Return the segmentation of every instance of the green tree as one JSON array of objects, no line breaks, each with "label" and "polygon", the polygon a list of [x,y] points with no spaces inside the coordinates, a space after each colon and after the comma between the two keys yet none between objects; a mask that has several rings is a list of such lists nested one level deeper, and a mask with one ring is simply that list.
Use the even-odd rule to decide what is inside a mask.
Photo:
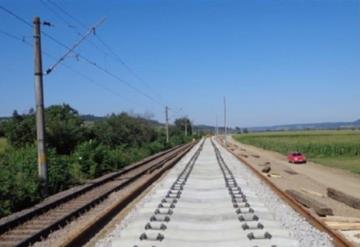
[{"label": "green tree", "polygon": [[177,128],[182,131],[183,134],[185,132],[185,128],[187,128],[187,133],[188,135],[192,135],[192,126],[191,122],[188,118],[184,117],[183,118],[179,118],[174,121],[174,123],[176,127]]},{"label": "green tree", "polygon": [[[0,217],[15,211],[23,209],[32,205],[41,199],[37,169],[37,153],[35,145],[27,145],[29,146],[19,148],[9,147],[0,157],[0,199]],[[70,164],[68,158],[56,154],[55,149],[49,149],[48,152],[49,174],[49,192],[52,194],[68,188],[74,184],[79,183],[71,175],[69,166]]]},{"label": "green tree", "polygon": [[16,147],[23,147],[27,145],[35,143],[36,134],[35,123],[34,113],[31,109],[28,114],[21,115],[15,110],[13,114],[11,119],[3,123],[4,127],[5,135],[8,140],[10,144]]},{"label": "green tree", "polygon": [[3,122],[2,123],[0,119],[0,137],[4,137],[5,135],[4,123]]},{"label": "green tree", "polygon": [[[50,147],[54,147],[59,154],[68,154],[73,151],[73,150],[77,144],[84,140],[85,134],[85,128],[83,127],[83,123],[77,111],[66,104],[62,105],[54,105],[45,109],[46,144]],[[36,128],[34,111],[31,108],[28,114],[19,115],[15,110],[12,117],[9,121],[4,122],[5,135],[11,145],[18,147],[23,147],[35,143],[36,137]]]},{"label": "green tree", "polygon": [[67,104],[63,104],[61,105],[55,105],[48,107],[45,111],[46,139],[47,143],[50,147],[54,147],[59,154],[70,154],[74,149],[78,143],[82,142],[85,138],[85,133],[86,131],[83,125],[83,121],[80,117],[77,111]]},{"label": "green tree", "polygon": [[[189,136],[184,137],[184,120],[179,120],[170,127],[170,143],[165,143],[165,132],[158,122],[138,116],[131,116],[125,113],[111,115],[105,119],[98,119],[95,123],[89,120],[86,125],[76,110],[66,104],[51,106],[45,109],[46,141],[48,148],[49,190],[51,194],[64,190],[74,185],[118,169],[140,159],[169,147],[187,142],[193,139],[191,122],[187,119]],[[15,110],[11,119],[2,122],[9,144],[5,152],[0,155],[0,217],[15,211],[31,206],[42,199],[39,190],[39,182],[37,172],[37,151],[35,143],[36,137],[35,115],[32,109],[26,114],[20,115]]]},{"label": "green tree", "polygon": [[114,155],[110,152],[110,148],[104,145],[92,140],[79,144],[76,148],[73,155],[74,159],[73,172],[74,176],[79,180],[94,178],[104,174],[104,173],[112,171],[117,169],[117,163],[115,159],[114,160]]},{"label": "green tree", "polygon": [[114,114],[108,117],[106,120],[96,123],[94,127],[94,132],[97,140],[111,147],[115,147],[119,145],[134,146],[140,146],[145,143],[149,143],[155,141],[157,137],[157,133],[153,127],[149,123],[143,119],[139,117],[131,117],[126,113],[122,113],[118,115]]}]

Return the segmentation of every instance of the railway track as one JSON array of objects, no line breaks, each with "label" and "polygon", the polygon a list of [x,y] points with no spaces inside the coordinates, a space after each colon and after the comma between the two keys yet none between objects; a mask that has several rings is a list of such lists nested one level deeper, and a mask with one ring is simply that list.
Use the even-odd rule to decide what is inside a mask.
[{"label": "railway track", "polygon": [[[224,246],[259,246],[287,246],[333,246],[326,235],[317,231],[305,221],[297,219],[295,229],[308,231],[294,234],[294,226],[289,227],[277,217],[269,206],[270,203],[253,190],[247,180],[248,174],[242,170],[234,158],[229,158],[229,154],[224,155],[218,144],[206,140],[203,144],[198,144],[197,150],[192,153],[192,157],[186,163],[178,164],[161,182],[136,210],[125,219],[108,237],[97,243],[97,247],[108,246],[156,247],[169,246],[175,247]],[[282,208],[283,219],[294,217],[288,214],[289,207],[280,203],[274,198],[270,198],[276,206]],[[306,225],[302,228],[298,226],[302,224]]]},{"label": "railway track", "polygon": [[[28,246],[37,241],[46,237],[52,232],[57,230],[88,211],[93,207],[103,201],[112,193],[120,190],[140,179],[146,175],[153,174],[141,185],[144,186],[156,179],[164,171],[168,169],[173,165],[184,155],[191,149],[194,143],[179,146],[152,156],[116,172],[107,175],[71,190],[61,193],[50,198],[32,208],[5,218],[0,220],[0,246],[4,247],[21,246]],[[126,200],[136,197],[135,193]],[[140,186],[137,190],[139,194],[142,187]],[[70,244],[77,240],[76,237]]]},{"label": "railway track", "polygon": [[265,183],[284,201],[289,205],[297,212],[301,215],[312,225],[321,231],[327,233],[331,238],[334,245],[338,247],[351,247],[356,246],[348,240],[343,236],[336,231],[327,226],[318,216],[308,209],[307,209],[293,198],[286,193],[269,180],[267,179],[246,160],[239,155],[238,155],[232,150],[224,146],[222,141],[220,141],[223,147],[244,164],[259,178]]}]

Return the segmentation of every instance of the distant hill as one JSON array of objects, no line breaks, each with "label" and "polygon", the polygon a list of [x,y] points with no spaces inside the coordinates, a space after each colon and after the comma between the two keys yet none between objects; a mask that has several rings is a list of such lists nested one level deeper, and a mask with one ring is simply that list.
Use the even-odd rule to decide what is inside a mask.
[{"label": "distant hill", "polygon": [[82,120],[86,121],[90,121],[94,122],[103,120],[105,117],[91,115],[89,114],[85,114],[87,115],[82,115],[80,116]]},{"label": "distant hill", "polygon": [[[86,115],[80,115],[80,118],[85,121],[86,124],[92,124],[96,122],[101,121],[105,119],[111,115],[105,116],[97,116],[89,114],[84,114]],[[163,124],[155,120],[151,119],[144,118],[140,116],[134,115],[132,116],[134,117],[138,117],[142,119],[145,122],[151,125],[156,127],[158,126],[162,126]]]},{"label": "distant hill", "polygon": [[0,121],[4,121],[10,119],[12,117],[0,117]]},{"label": "distant hill", "polygon": [[[252,127],[244,127],[252,132],[275,131],[291,131],[313,129],[313,130],[332,129],[343,129],[360,128],[360,119],[352,122],[334,122],[312,123],[293,124],[277,125],[270,126]],[[97,116],[89,114],[85,114],[80,116],[84,121],[90,124],[104,119],[108,116]],[[207,133],[214,133],[216,127],[209,125],[200,124],[194,126],[197,131],[201,131]],[[158,121],[149,119],[144,119],[149,123],[155,126],[162,126],[165,124]],[[0,117],[0,122],[10,119],[12,117]],[[236,128],[228,128],[228,133],[236,132]],[[223,127],[218,125],[219,133],[223,133]],[[245,129],[242,126],[241,129]]]},{"label": "distant hill", "polygon": [[334,122],[312,123],[295,124],[281,125],[270,126],[256,127],[251,127],[247,128],[248,130],[253,131],[270,131],[291,130],[300,130],[313,129],[317,130],[326,129],[343,129],[360,128],[360,119],[357,120],[352,122]]},{"label": "distant hill", "polygon": [[[84,119],[85,124],[90,125],[96,122],[106,119],[109,116],[97,116],[89,114],[83,114],[85,115],[80,115],[80,117],[83,121]],[[164,124],[155,120],[144,118],[143,119],[140,115],[139,117],[141,118],[146,122],[150,124],[150,125],[157,126],[161,126]],[[11,119],[11,117],[0,117],[0,122],[3,121],[5,121]],[[135,114],[134,117],[137,117]]]}]

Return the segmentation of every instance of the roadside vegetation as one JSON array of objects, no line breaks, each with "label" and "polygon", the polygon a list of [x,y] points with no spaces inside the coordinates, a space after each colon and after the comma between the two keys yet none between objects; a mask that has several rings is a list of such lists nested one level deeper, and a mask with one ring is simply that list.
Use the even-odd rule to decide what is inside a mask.
[{"label": "roadside vegetation", "polygon": [[[133,116],[126,113],[113,114],[103,119],[92,122],[84,122],[77,111],[67,104],[50,106],[45,110],[46,128],[46,141],[48,154],[49,178],[49,192],[53,194],[115,170],[120,169],[129,164],[145,157],[163,150],[193,140],[192,129],[189,120],[188,125],[188,136],[184,137],[183,121],[178,120],[170,128],[170,143],[166,144],[164,127],[155,121],[138,116]],[[19,114],[15,111],[11,119],[0,122],[0,217],[33,205],[41,200],[37,170],[36,134],[34,113],[31,109],[27,114]]]},{"label": "roadside vegetation", "polygon": [[0,137],[0,154],[3,153],[6,147],[7,143],[6,138],[2,137]]},{"label": "roadside vegetation", "polygon": [[234,138],[243,143],[253,145],[265,149],[276,151],[285,155],[291,151],[297,151],[302,152],[306,155],[308,159],[326,166],[339,168],[348,170],[355,173],[360,173],[360,130],[330,130],[328,131],[308,131],[286,132],[269,132],[235,135]]}]

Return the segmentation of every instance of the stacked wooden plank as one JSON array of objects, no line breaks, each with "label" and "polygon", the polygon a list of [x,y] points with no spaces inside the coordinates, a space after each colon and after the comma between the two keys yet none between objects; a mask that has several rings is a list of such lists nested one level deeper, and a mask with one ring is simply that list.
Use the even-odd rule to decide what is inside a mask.
[{"label": "stacked wooden plank", "polygon": [[286,193],[290,195],[292,197],[297,201],[303,205],[309,208],[312,208],[318,215],[323,216],[329,215],[333,215],[333,213],[332,209],[318,200],[303,193],[299,191],[293,190],[286,190]]},{"label": "stacked wooden plank", "polygon": [[337,230],[360,230],[360,218],[352,217],[332,216],[328,216],[324,218],[324,222],[331,228]]}]

